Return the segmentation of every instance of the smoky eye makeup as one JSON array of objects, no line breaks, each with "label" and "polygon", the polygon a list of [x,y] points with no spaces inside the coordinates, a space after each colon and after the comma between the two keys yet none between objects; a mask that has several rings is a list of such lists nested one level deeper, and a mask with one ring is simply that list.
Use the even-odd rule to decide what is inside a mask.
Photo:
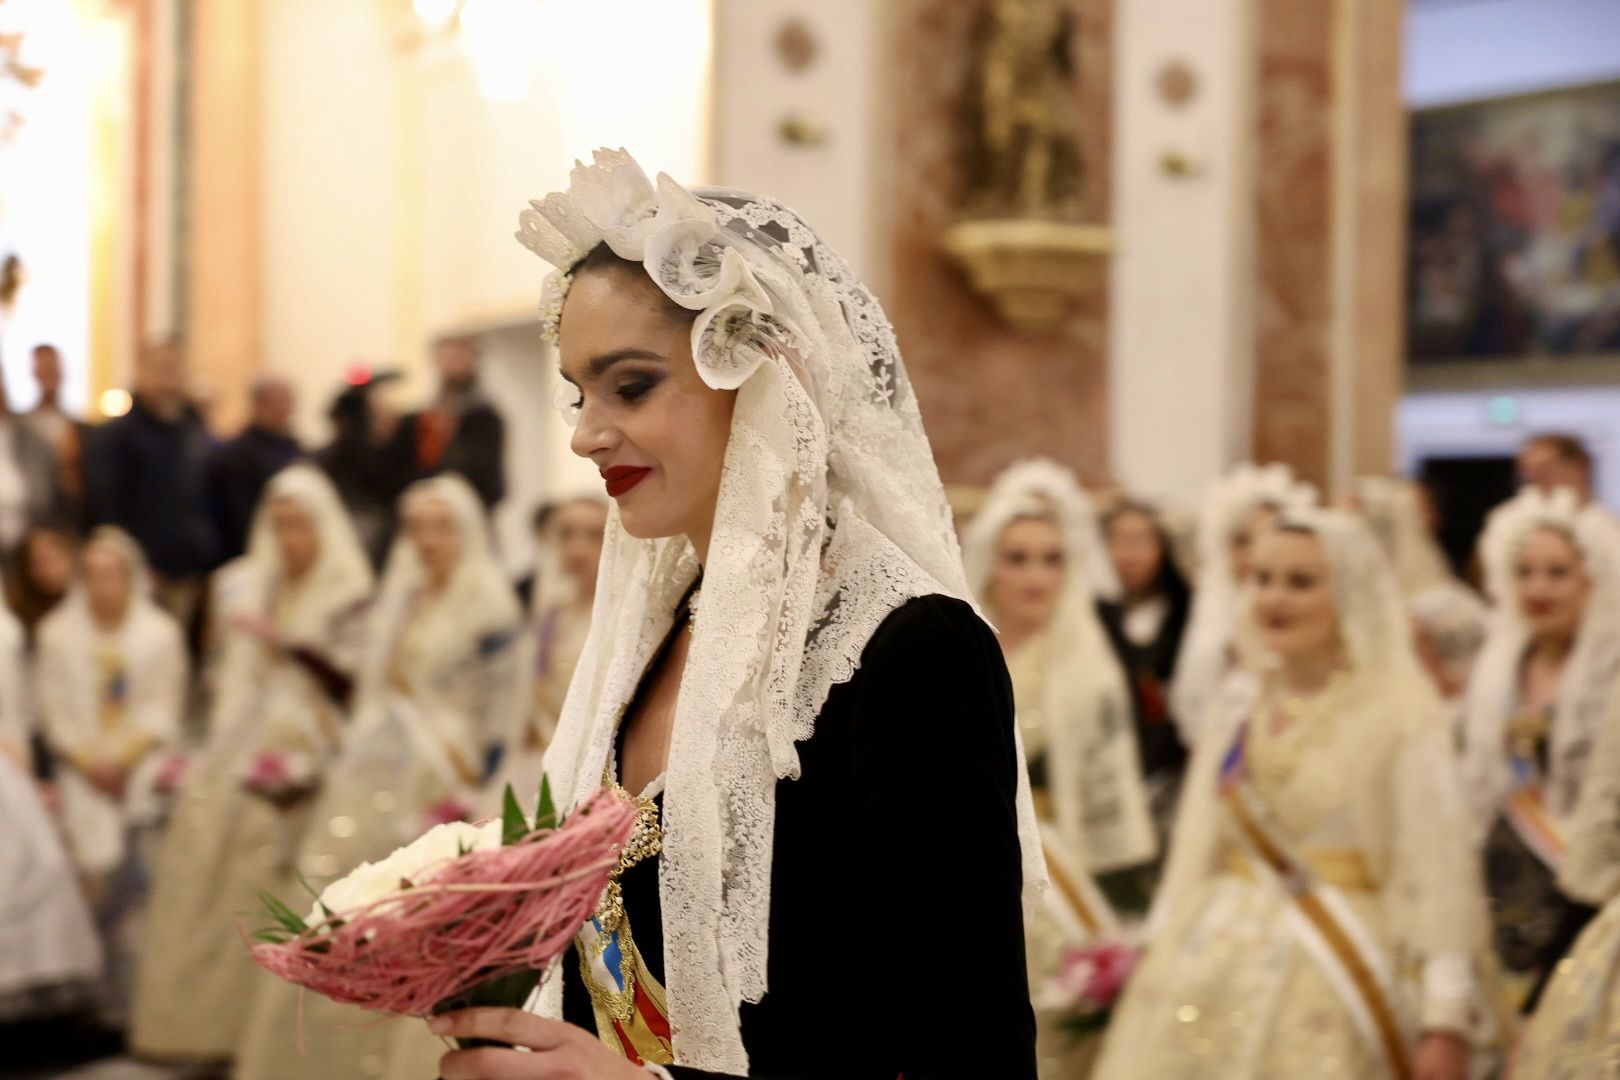
[{"label": "smoky eye makeup", "polygon": [[662,382],[664,378],[662,374],[647,372],[627,373],[619,379],[613,393],[627,403],[633,404],[642,399]]}]

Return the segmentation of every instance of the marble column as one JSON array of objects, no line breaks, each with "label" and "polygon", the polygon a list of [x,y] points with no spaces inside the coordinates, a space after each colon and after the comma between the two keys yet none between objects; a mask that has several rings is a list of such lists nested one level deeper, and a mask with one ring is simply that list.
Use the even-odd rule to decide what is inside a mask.
[{"label": "marble column", "polygon": [[1330,495],[1342,495],[1355,474],[1389,468],[1395,408],[1401,386],[1403,241],[1406,123],[1398,86],[1402,10],[1397,0],[1336,0],[1318,5],[1284,0],[1259,0],[1259,140],[1254,457],[1287,462]]}]

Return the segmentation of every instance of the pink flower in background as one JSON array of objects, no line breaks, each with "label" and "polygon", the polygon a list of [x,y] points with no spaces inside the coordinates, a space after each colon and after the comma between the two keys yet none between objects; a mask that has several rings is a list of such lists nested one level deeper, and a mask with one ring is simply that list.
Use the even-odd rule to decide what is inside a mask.
[{"label": "pink flower in background", "polygon": [[1116,939],[1109,939],[1070,949],[1066,952],[1058,971],[1052,976],[1040,998],[1044,1006],[1069,1014],[1073,1021],[1084,1027],[1105,1021],[1139,961],[1140,951],[1136,946]]},{"label": "pink flower in background", "polygon": [[1141,954],[1134,948],[1119,941],[1104,941],[1088,949],[1077,950],[1065,959],[1065,972],[1080,981],[1081,998],[1099,1008],[1109,1007],[1117,1000],[1139,960]]},{"label": "pink flower in background", "polygon": [[240,773],[240,782],[246,790],[275,802],[286,802],[313,791],[317,781],[316,770],[309,756],[301,753],[262,748],[250,758]]},{"label": "pink flower in background", "polygon": [[450,795],[427,807],[422,813],[422,827],[424,831],[437,825],[472,820],[477,810],[468,800],[456,795]]},{"label": "pink flower in background", "polygon": [[156,775],[154,783],[156,790],[163,794],[171,794],[177,791],[183,782],[189,766],[189,755],[177,752],[169,755],[162,763]]}]

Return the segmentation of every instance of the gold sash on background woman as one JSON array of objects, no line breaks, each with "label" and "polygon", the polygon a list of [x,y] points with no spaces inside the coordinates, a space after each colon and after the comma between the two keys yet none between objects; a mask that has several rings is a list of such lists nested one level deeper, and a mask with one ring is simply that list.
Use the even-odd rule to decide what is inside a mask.
[{"label": "gold sash on background woman", "polygon": [[[1378,942],[1338,886],[1329,882],[1313,862],[1294,851],[1249,783],[1243,757],[1249,726],[1241,726],[1222,765],[1220,791],[1243,839],[1246,864],[1256,880],[1271,882],[1288,901],[1289,925],[1329,981],[1361,1033],[1396,1080],[1407,1080],[1413,1075],[1409,1049],[1413,1040],[1394,1004],[1395,978]],[[1364,864],[1346,871],[1346,885],[1370,882]],[[1337,859],[1326,865],[1343,866],[1345,860]]]}]

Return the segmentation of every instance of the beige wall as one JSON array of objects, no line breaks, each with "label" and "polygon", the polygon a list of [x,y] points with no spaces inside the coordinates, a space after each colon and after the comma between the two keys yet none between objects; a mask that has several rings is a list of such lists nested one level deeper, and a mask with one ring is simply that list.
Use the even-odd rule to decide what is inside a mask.
[{"label": "beige wall", "polygon": [[[642,26],[649,40],[625,47],[625,68],[612,79],[565,51],[565,43],[609,31],[604,6],[573,0],[542,5],[558,21],[544,28],[554,54],[537,45],[538,72],[525,101],[489,102],[479,94],[472,68],[458,49],[443,43],[403,48],[403,24],[386,19],[383,5],[281,0],[263,6],[263,262],[267,362],[291,372],[311,395],[324,394],[349,359],[388,361],[421,372],[426,340],[450,330],[532,319],[545,268],[511,238],[525,200],[565,185],[572,160],[599,144],[625,145],[651,169],[665,168],[685,179],[703,180],[707,127],[707,0],[645,5],[669,11]],[[652,42],[672,40],[657,24],[696,11],[698,16],[682,56],[663,70],[668,92],[649,101],[636,71],[653,69]]]},{"label": "beige wall", "polygon": [[258,38],[261,60],[260,216],[264,367],[291,377],[299,390],[303,429],[310,431],[349,361],[385,362],[397,355],[396,322],[400,313],[395,266],[406,250],[400,242],[398,61],[378,4],[332,4],[319,0],[276,0],[261,5]]},{"label": "beige wall", "polygon": [[[1109,342],[1112,473],[1121,485],[1145,495],[1179,501],[1196,500],[1225,466],[1248,455],[1251,443],[1254,344],[1256,189],[1256,14],[1253,0],[1133,0],[1119,7],[1115,51],[1113,222],[1118,246],[1113,262]],[[1197,86],[1189,100],[1178,104],[1161,93],[1160,78],[1171,63],[1191,71]],[[1189,167],[1185,173],[1165,168],[1166,154],[1180,155]]]},{"label": "beige wall", "polygon": [[214,0],[193,6],[193,64],[190,115],[188,294],[184,336],[191,375],[220,395],[219,423],[229,425],[239,420],[244,410],[239,390],[259,369],[263,353],[261,280],[267,268],[260,257],[261,53],[258,47],[259,0]]},{"label": "beige wall", "polygon": [[[497,522],[511,549],[520,546],[529,505],[544,492],[600,482],[571,452],[550,408],[554,360],[538,336],[536,306],[547,267],[513,240],[517,216],[528,200],[565,186],[572,161],[599,145],[626,146],[651,173],[661,169],[689,183],[709,182],[710,0],[630,0],[610,5],[588,0],[547,0],[532,52],[536,74],[523,101],[497,102],[483,98],[466,55],[451,43],[403,44],[412,20],[392,21],[385,4],[276,0],[261,5],[261,247],[264,365],[291,376],[301,393],[301,430],[312,439],[325,438],[323,411],[347,364],[355,361],[405,368],[411,379],[400,395],[410,403],[430,392],[427,344],[451,331],[487,334],[492,379],[514,430],[509,463],[514,493]],[[620,51],[611,72],[575,43],[617,38]],[[662,92],[647,95],[647,79],[657,77]]]},{"label": "beige wall", "polygon": [[[798,211],[876,292],[885,292],[889,256],[887,187],[894,151],[889,95],[892,59],[889,19],[894,5],[858,0],[720,0],[716,7],[715,181],[722,185],[771,194]],[[815,42],[815,56],[803,70],[793,70],[783,61],[777,46],[778,35],[792,22],[806,28]],[[821,130],[822,140],[810,145],[789,143],[779,129],[789,119],[800,120]]]}]

